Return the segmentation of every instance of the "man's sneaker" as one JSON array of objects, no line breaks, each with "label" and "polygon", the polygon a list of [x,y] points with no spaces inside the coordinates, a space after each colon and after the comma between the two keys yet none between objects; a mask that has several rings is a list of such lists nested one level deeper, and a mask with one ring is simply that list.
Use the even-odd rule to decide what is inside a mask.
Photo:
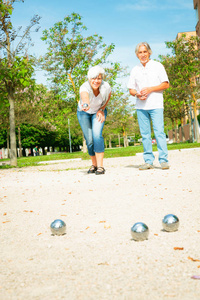
[{"label": "man's sneaker", "polygon": [[154,168],[153,165],[149,164],[150,163],[146,163],[142,165],[139,167],[139,170],[144,170],[153,169]]},{"label": "man's sneaker", "polygon": [[165,169],[169,169],[169,164],[166,162],[162,162],[161,164],[161,168],[164,170]]}]

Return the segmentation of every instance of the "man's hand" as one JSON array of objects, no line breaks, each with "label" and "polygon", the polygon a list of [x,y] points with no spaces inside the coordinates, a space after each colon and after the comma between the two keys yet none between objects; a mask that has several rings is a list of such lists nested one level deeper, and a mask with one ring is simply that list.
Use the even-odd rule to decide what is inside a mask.
[{"label": "man's hand", "polygon": [[140,93],[137,93],[137,98],[139,98],[141,100],[146,100],[147,96],[143,95],[142,95],[141,91]]},{"label": "man's hand", "polygon": [[147,98],[147,97],[152,91],[150,87],[147,87],[143,88],[140,92],[140,93],[142,96]]}]

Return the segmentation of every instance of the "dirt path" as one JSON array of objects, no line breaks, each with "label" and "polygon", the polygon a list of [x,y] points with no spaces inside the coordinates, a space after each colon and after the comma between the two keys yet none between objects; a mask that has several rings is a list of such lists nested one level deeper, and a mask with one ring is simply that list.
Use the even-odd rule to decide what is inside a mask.
[{"label": "dirt path", "polygon": [[[0,300],[45,300],[50,299],[91,300],[136,300],[179,299],[183,300],[200,299],[200,280],[190,278],[194,275],[200,275],[200,148],[191,150],[169,151],[169,157],[171,168],[167,170],[161,170],[157,160],[156,153],[155,169],[146,171],[139,171],[138,167],[143,161],[142,155],[132,157],[105,159],[106,174],[99,176],[86,174],[90,161],[66,161],[22,169],[0,170],[0,260]],[[150,231],[149,239],[142,242],[136,242],[131,239],[130,229],[133,224],[139,221],[146,223]],[[180,218],[180,227],[177,232],[167,233],[162,230],[162,218],[169,213],[173,213]],[[52,236],[49,227],[51,222],[58,218],[63,219],[67,225],[67,234],[62,236]]]}]

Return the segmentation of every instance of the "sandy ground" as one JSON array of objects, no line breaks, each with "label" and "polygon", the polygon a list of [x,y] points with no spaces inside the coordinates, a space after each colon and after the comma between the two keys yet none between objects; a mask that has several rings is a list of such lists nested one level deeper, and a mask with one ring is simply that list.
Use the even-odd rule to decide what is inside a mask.
[{"label": "sandy ground", "polygon": [[[191,277],[200,273],[200,148],[191,150],[169,151],[169,157],[171,168],[167,170],[160,170],[156,152],[155,169],[146,171],[139,171],[138,166],[143,163],[142,155],[120,158],[104,159],[106,174],[99,176],[86,173],[91,162],[78,160],[54,163],[21,169],[0,170],[0,300],[39,299],[100,300],[104,299],[115,300],[200,299],[200,280]],[[140,242],[132,240],[130,230],[133,224],[140,221],[146,223],[150,232],[148,240]],[[167,213],[172,213],[178,216],[180,220],[179,231],[168,233],[162,230],[162,219]],[[58,218],[64,220],[67,225],[67,233],[62,236],[53,236],[49,227],[52,221]]]}]

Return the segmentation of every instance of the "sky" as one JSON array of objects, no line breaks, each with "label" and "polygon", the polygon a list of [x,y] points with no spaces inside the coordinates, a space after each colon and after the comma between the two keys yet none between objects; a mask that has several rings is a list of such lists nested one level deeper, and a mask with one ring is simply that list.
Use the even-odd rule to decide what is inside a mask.
[{"label": "sky", "polygon": [[[82,17],[82,21],[88,29],[86,34],[91,35],[96,33],[102,36],[106,44],[115,43],[115,49],[113,53],[108,59],[120,62],[122,66],[128,66],[128,73],[139,62],[135,54],[135,47],[139,42],[146,41],[150,44],[153,53],[151,59],[157,59],[159,54],[164,55],[171,52],[165,45],[165,41],[171,41],[175,39],[178,32],[195,31],[195,27],[197,22],[195,11],[193,7],[193,0],[102,0],[100,1],[88,0],[26,0],[23,2],[15,2],[12,20],[14,27],[23,26],[24,30],[29,24],[30,20],[35,14],[41,16],[39,32],[31,34],[34,45],[29,51],[38,57],[45,53],[46,47],[45,43],[41,41],[42,31],[51,27],[57,22],[62,21],[65,16],[69,15],[73,12],[80,14]],[[36,72],[36,82],[46,84],[46,78],[43,71]]]}]

